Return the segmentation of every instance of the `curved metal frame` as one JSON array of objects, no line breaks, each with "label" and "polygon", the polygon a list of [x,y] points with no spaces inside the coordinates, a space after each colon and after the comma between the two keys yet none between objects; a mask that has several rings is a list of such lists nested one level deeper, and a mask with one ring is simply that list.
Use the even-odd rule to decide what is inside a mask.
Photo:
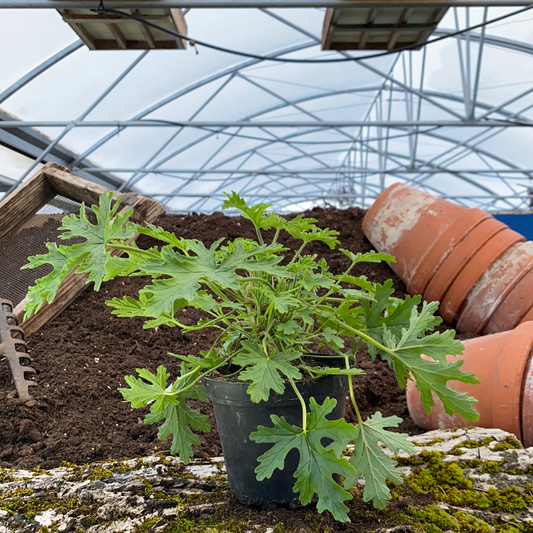
[{"label": "curved metal frame", "polygon": [[[530,196],[516,189],[517,176],[527,182],[533,178],[533,173],[482,147],[483,143],[510,127],[508,122],[500,126],[498,120],[518,120],[523,124],[533,123],[526,114],[533,104],[516,111],[509,111],[511,105],[533,93],[533,87],[495,106],[479,100],[478,96],[484,46],[494,46],[533,56],[533,45],[487,35],[484,30],[455,37],[463,89],[461,96],[428,90],[424,87],[426,54],[424,49],[418,84],[415,80],[412,52],[398,54],[387,71],[382,71],[369,60],[357,62],[382,80],[379,85],[329,91],[289,100],[247,74],[247,70],[262,61],[254,59],[246,59],[231,67],[206,77],[149,106],[126,122],[142,120],[161,108],[198,89],[213,84],[213,90],[185,122],[193,121],[234,79],[239,78],[254,87],[279,100],[279,104],[270,106],[214,131],[208,131],[191,142],[171,148],[185,127],[176,125],[176,131],[166,138],[138,169],[117,168],[114,172],[132,172],[119,189],[128,190],[134,187],[149,194],[146,184],[152,174],[180,179],[171,191],[159,196],[169,208],[173,198],[195,195],[190,189],[197,181],[212,182],[211,199],[218,202],[219,192],[232,183],[246,183],[242,190],[255,199],[270,195],[280,210],[294,204],[294,193],[301,190],[301,196],[315,201],[327,197],[334,203],[342,200],[365,206],[382,190],[388,178],[405,181],[438,194],[443,193],[430,182],[436,175],[452,175],[483,193],[482,199],[510,208],[529,207]],[[365,122],[355,134],[335,126],[338,146],[333,149],[316,148],[312,141],[302,141],[302,137],[324,130],[320,116],[306,109],[305,105],[324,98],[362,93],[373,96],[365,115]],[[243,135],[242,122],[253,121],[287,106],[313,122],[286,138],[279,137],[274,129],[260,127],[264,140],[213,163],[238,135]],[[467,139],[459,141],[443,128],[445,121],[425,130],[420,129],[422,105],[430,105],[456,120],[468,121],[479,126]],[[228,137],[199,167],[185,173],[163,168],[173,159],[221,134]],[[81,48],[81,41],[76,41],[42,63],[0,94],[0,104],[41,74]],[[491,177],[499,179],[510,193],[507,197],[477,180],[484,171],[455,170],[452,165],[472,155],[482,161]],[[121,125],[99,139],[71,162],[71,169],[97,173],[112,170],[95,168],[87,159],[127,127]],[[318,38],[277,13],[262,9],[265,14],[306,36],[310,41],[274,52],[271,57],[279,57],[316,46]],[[146,53],[139,55],[75,122],[80,123],[144,57]],[[423,160],[418,153],[420,140],[425,138],[440,142],[444,150],[430,160]],[[21,182],[37,163],[44,161],[65,135],[77,126],[72,122],[48,145],[32,166],[17,182]],[[393,99],[400,96],[405,103],[403,127],[392,121]],[[291,156],[273,158],[264,149],[280,143],[292,150]],[[224,167],[240,161],[235,174],[229,170],[225,178],[209,179],[209,171],[223,172]],[[189,202],[190,209],[203,209],[210,195],[196,194],[196,201]],[[284,170],[295,174],[294,163],[303,163],[298,183],[284,175]],[[406,147],[406,152],[390,149],[390,142],[401,137]],[[247,171],[243,166],[256,155],[265,163]],[[320,180],[305,175],[310,168],[325,171]],[[461,203],[476,203],[476,195],[455,198]],[[326,158],[334,154],[341,163],[330,164]],[[443,36],[453,32],[439,28],[434,35]],[[459,26],[458,7],[454,9],[457,30]],[[473,53],[472,42],[479,46],[477,55]],[[517,175],[506,176],[505,171],[513,170]],[[462,110],[449,104],[464,104]],[[466,20],[471,8],[466,7]],[[490,119],[490,126],[482,125]],[[352,163],[358,159],[357,169]]]}]

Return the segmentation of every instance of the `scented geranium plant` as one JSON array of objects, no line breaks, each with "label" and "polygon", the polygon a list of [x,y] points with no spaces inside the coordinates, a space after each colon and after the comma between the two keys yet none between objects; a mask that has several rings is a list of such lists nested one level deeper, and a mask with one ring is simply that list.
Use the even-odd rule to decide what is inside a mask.
[{"label": "scented geranium plant", "polygon": [[[270,427],[259,426],[250,436],[251,441],[273,445],[258,460],[256,471],[258,481],[271,477],[275,469],[283,469],[286,456],[295,447],[301,455],[293,486],[302,504],[309,504],[316,494],[318,511],[329,510],[337,520],[348,521],[346,502],[352,498],[350,491],[362,475],[365,480],[363,497],[382,509],[391,495],[386,481],[402,482],[395,460],[385,453],[382,444],[394,454],[415,452],[406,435],[388,431],[402,421],[396,416],[384,417],[378,412],[363,421],[354,396],[352,379],[365,379],[356,362],[359,349],[365,344],[371,356],[384,359],[397,375],[399,387],[406,388],[406,381],[413,378],[428,413],[437,395],[448,414],[458,413],[468,420],[476,420],[475,399],[448,386],[447,381],[478,383],[473,374],[461,371],[462,361],[448,362],[446,356],[462,354],[462,347],[452,331],[432,332],[442,319],[434,316],[438,303],[421,303],[421,297],[394,298],[391,280],[381,285],[351,273],[360,262],[394,261],[393,257],[375,252],[363,254],[340,248],[350,264],[343,274],[331,273],[325,260],[306,253],[306,245],[315,240],[335,249],[338,232],[316,227],[315,220],[299,215],[289,220],[268,211],[269,205],[248,206],[237,193],[227,194],[223,207],[239,210],[255,227],[256,239],[218,240],[208,247],[197,239],[185,239],[150,224],[143,226],[130,222],[131,211],[119,214],[120,201],[114,202],[112,193],[104,194],[93,208],[97,222],[88,221],[83,205],[79,216],[70,215],[63,218],[61,239],[84,238],[85,242],[68,246],[47,243],[48,253],[31,257],[27,269],[49,263],[54,270],[29,289],[26,314],[35,313],[46,301],[51,302],[61,281],[72,271],[86,275],[97,291],[104,282],[120,276],[147,276],[151,281],[135,295],[112,299],[107,303],[119,317],[146,317],[145,328],[162,326],[179,327],[183,332],[214,328],[219,334],[209,349],[198,354],[170,354],[181,361],[179,375],[173,376],[161,365],[155,374],[145,369],[137,369],[138,377],[126,376],[127,388],[118,389],[133,408],[150,407],[144,423],[160,424],[158,436],[162,439],[172,437],[171,451],[186,463],[192,458],[192,446],[200,443],[194,431],[209,432],[207,417],[187,404],[187,399],[205,399],[201,378],[231,372],[231,378],[245,382],[252,403],[266,400],[291,388],[301,402],[301,425],[289,425],[284,418],[272,415]],[[312,397],[307,405],[299,391],[301,381],[339,374],[349,377],[349,394],[357,420],[356,424],[326,418],[337,402],[329,397],[320,404]],[[317,346],[344,363],[329,366],[326,358],[317,366],[305,356]],[[192,326],[179,321],[180,310],[192,307],[204,311],[204,317]],[[155,238],[162,245],[140,250],[131,239],[136,232]],[[277,241],[283,231],[302,242],[296,251],[290,250]],[[342,454],[348,444],[354,445],[350,458]],[[118,249],[123,256],[112,255]]]}]

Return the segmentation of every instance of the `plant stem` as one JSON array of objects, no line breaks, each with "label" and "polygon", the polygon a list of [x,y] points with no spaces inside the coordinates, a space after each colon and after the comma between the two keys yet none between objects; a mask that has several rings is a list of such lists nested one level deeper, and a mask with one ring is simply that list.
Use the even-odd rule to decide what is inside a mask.
[{"label": "plant stem", "polygon": [[356,329],[349,326],[340,320],[335,317],[328,315],[330,319],[340,325],[344,328],[358,336],[363,339],[369,342],[375,346],[379,349],[389,354],[395,356],[395,351],[391,350],[369,336],[362,332]]},{"label": "plant stem", "polygon": [[281,228],[277,228],[275,234],[271,243],[271,245],[275,244],[276,243],[281,230]]},{"label": "plant stem", "polygon": [[292,387],[300,402],[302,409],[302,429],[305,434],[307,431],[307,407],[303,398],[296,386],[293,379],[289,379],[289,383],[290,382]]},{"label": "plant stem", "polygon": [[[347,376],[349,387],[349,392],[351,401],[359,424],[363,424],[363,421],[355,399],[355,395],[354,393],[352,377],[351,376]],[[344,357],[347,370],[350,369],[350,363],[349,358],[346,354]]]},{"label": "plant stem", "polygon": [[304,241],[303,243],[297,251],[292,259],[289,264],[289,265],[294,263],[296,260],[301,254],[301,253],[308,243],[306,242],[308,241]]},{"label": "plant stem", "polygon": [[255,226],[256,232],[260,245],[264,245],[265,244],[260,230],[257,226]]}]

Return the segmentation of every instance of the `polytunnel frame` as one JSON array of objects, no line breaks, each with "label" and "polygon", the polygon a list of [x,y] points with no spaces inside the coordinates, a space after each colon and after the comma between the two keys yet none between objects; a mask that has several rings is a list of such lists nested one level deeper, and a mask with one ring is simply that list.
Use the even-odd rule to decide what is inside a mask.
[{"label": "polytunnel frame", "polygon": [[[419,87],[415,85],[410,52],[398,53],[388,71],[384,72],[365,61],[358,61],[359,65],[381,77],[383,82],[377,86],[335,90],[291,100],[264,86],[258,81],[249,79],[242,71],[263,61],[256,59],[249,59],[197,81],[148,107],[101,138],[82,153],[65,163],[75,172],[108,178],[108,184],[124,191],[130,190],[152,174],[179,177],[185,180],[169,193],[153,194],[167,205],[176,196],[197,198],[188,208],[200,211],[208,199],[224,199],[220,193],[229,183],[253,177],[242,191],[252,202],[277,197],[276,206],[283,208],[293,203],[299,188],[312,185],[315,190],[302,192],[298,197],[303,201],[317,201],[324,198],[335,199],[330,187],[335,180],[347,176],[362,189],[362,193],[354,193],[352,200],[370,200],[383,190],[386,175],[441,195],[443,194],[426,181],[437,173],[453,175],[485,193],[479,200],[504,201],[511,209],[518,206],[510,200],[518,199],[529,209],[530,196],[520,196],[506,180],[505,174],[510,172],[529,182],[533,176],[533,169],[520,169],[516,164],[478,146],[512,124],[532,126],[533,122],[521,116],[531,105],[516,112],[509,112],[506,107],[533,92],[533,87],[495,107],[478,99],[479,77],[485,46],[494,46],[533,55],[533,46],[513,40],[486,35],[484,26],[479,33],[470,32],[452,37],[456,40],[463,87],[463,97],[423,89],[426,52],[425,47]],[[177,131],[159,146],[144,164],[136,169],[95,167],[87,158],[134,121],[141,121],[150,114],[185,95],[219,80],[223,80],[196,110],[188,122],[194,126],[194,119],[234,77],[239,77],[279,100],[279,105],[267,108],[212,130],[154,162],[184,129],[185,125],[175,124]],[[295,139],[324,129],[321,119],[300,106],[305,103],[340,95],[375,92],[359,131],[355,136],[338,127],[332,129],[347,139],[339,144],[350,144],[349,148],[311,152],[297,145]],[[246,125],[256,127],[254,119],[287,106],[307,115],[312,120],[304,130],[282,139],[266,127],[259,128],[271,138],[261,144],[236,153],[211,167],[206,167]],[[149,52],[139,54],[91,105],[42,150],[28,170],[14,183],[8,178],[0,180],[0,186],[13,188],[25,179],[39,162],[45,162],[64,136],[74,128],[86,123],[85,118],[135,67]],[[486,128],[465,140],[457,140],[440,131],[447,121],[421,132],[420,113],[423,100],[470,126]],[[227,134],[229,139],[197,169],[160,169],[166,162],[216,135]],[[0,94],[0,104],[44,72],[82,47],[81,41],[76,41],[46,60]],[[262,148],[279,143],[286,144],[299,153],[283,160],[269,160],[259,153],[267,162],[264,167],[244,171],[241,166]],[[388,119],[371,119],[383,106],[384,93],[403,94],[407,106],[405,124],[399,125]],[[320,39],[304,29],[265,8],[260,8],[263,12],[308,37],[310,41],[276,51],[270,56],[277,58],[315,46]],[[182,192],[187,186],[210,172],[226,173],[227,177],[209,194],[202,195]],[[421,136],[437,139],[452,146],[430,161],[419,159],[416,152]],[[488,169],[467,169],[463,171],[446,167],[472,152],[487,163]],[[504,196],[475,181],[475,177],[488,174],[498,178],[515,194]],[[409,154],[390,151],[388,145],[394,129],[406,134],[409,146]],[[283,184],[283,179],[275,180],[276,190],[269,187],[273,182],[252,185],[254,177],[267,175],[280,178],[289,175],[299,175],[302,185]],[[371,153],[378,157],[379,169],[351,167],[349,161],[355,151],[362,162]],[[303,159],[314,160],[320,168],[296,170],[285,166]],[[346,154],[341,167],[333,167],[318,157],[333,154]],[[323,189],[318,181],[307,177],[314,171],[322,171],[333,179]],[[394,76],[394,69],[400,58],[403,62],[404,81]],[[120,179],[115,176],[116,172],[133,172],[132,176],[119,186]],[[225,170],[220,168],[240,158],[244,159],[236,169]],[[484,124],[491,115],[501,116],[505,121],[500,125],[493,120],[489,126]],[[442,102],[464,103],[464,114]],[[370,134],[372,127],[378,131],[378,146],[373,146]],[[471,44],[478,43],[477,61],[472,61]],[[476,199],[474,195],[454,198],[460,203]],[[453,31],[437,29],[436,36],[450,35]],[[367,177],[379,175],[379,185],[369,182]],[[447,154],[452,154],[446,161],[437,164],[435,160]],[[21,129],[28,127],[29,122],[19,121],[17,127]],[[489,161],[497,162],[505,168],[494,169]],[[456,25],[459,30],[458,8],[454,8]],[[467,24],[469,19],[469,8],[465,8]],[[151,122],[134,126],[155,126]],[[388,169],[389,161],[398,166]],[[484,21],[489,12],[484,8]],[[346,58],[347,52],[337,52]]]}]

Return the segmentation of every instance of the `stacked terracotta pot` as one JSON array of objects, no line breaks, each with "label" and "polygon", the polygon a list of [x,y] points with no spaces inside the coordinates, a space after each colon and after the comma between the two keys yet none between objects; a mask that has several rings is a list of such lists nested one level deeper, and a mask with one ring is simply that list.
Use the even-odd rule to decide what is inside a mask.
[{"label": "stacked terracotta pot", "polygon": [[425,301],[440,301],[439,313],[449,324],[455,324],[458,331],[479,334],[488,334],[509,330],[521,323],[533,319],[533,242],[525,242],[525,238],[494,218],[490,214],[478,209],[469,209],[427,194],[403,184],[395,184],[384,191],[368,211],[363,222],[363,231],[377,250],[395,256],[397,261],[390,266],[404,281],[410,294],[421,294]]},{"label": "stacked terracotta pot", "polygon": [[[407,400],[410,416],[417,425],[427,430],[439,428],[467,427],[472,425],[489,428],[499,428],[514,434],[522,441],[525,447],[533,446],[533,363],[532,359],[533,337],[533,322],[528,322],[520,325],[513,330],[464,341],[465,350],[461,357],[464,361],[461,370],[475,373],[481,384],[474,385],[457,382],[449,382],[450,386],[462,392],[466,392],[478,400],[476,408],[480,414],[479,420],[475,422],[467,421],[457,414],[450,416],[446,414],[443,405],[438,398],[434,396],[435,405],[429,414],[425,412],[419,393],[412,381],[408,381]],[[455,356],[448,356],[449,361],[457,360]]]},{"label": "stacked terracotta pot", "polygon": [[485,335],[465,342],[462,370],[474,373],[481,382],[479,386],[450,381],[449,386],[477,398],[480,417],[476,423],[464,420],[460,415],[448,416],[438,398],[434,396],[435,406],[426,414],[414,382],[408,381],[407,399],[410,415],[416,424],[427,430],[443,427],[464,427],[473,424],[481,427],[500,428],[515,434],[527,446],[533,446],[533,242],[525,242],[525,238],[480,209],[468,209],[434,197],[402,184],[396,184],[384,191],[367,213],[363,222],[363,231],[378,250],[395,256],[398,261],[390,266],[405,281],[409,294],[422,294],[425,301],[440,301],[439,313],[448,322],[456,325],[458,331]]}]

